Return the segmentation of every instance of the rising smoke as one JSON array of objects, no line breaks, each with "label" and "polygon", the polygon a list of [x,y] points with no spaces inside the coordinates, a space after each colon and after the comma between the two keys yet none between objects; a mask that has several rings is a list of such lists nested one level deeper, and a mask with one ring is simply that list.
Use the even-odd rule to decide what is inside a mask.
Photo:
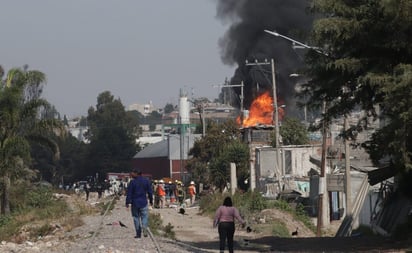
[{"label": "rising smoke", "polygon": [[[277,91],[279,103],[287,105],[288,114],[294,106],[294,87],[296,82],[289,74],[296,73],[303,65],[303,56],[305,51],[301,49],[293,49],[291,42],[264,32],[265,29],[277,32],[304,42],[312,25],[313,18],[308,10],[310,0],[218,0],[217,9],[217,17],[225,24],[229,24],[229,28],[219,41],[222,61],[226,64],[238,66],[228,84],[239,84],[244,81],[244,108],[248,108],[255,97],[263,92],[268,91],[272,92],[272,78],[270,65],[254,66],[246,66],[245,61],[253,62],[257,59],[260,63],[266,59],[269,63],[272,57],[275,61]],[[239,107],[240,102],[238,95],[231,103]],[[240,88],[234,88],[236,94],[240,95]]]}]

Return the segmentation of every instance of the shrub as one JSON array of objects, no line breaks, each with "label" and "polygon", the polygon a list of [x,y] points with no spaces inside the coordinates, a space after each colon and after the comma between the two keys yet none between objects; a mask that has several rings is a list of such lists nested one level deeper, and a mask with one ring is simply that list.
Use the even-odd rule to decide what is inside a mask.
[{"label": "shrub", "polygon": [[0,215],[0,227],[5,226],[10,223],[11,219],[11,216],[9,215]]},{"label": "shrub", "polygon": [[[15,205],[11,215],[7,216],[0,216],[0,241],[7,240],[19,241],[25,238],[19,235],[23,228],[28,232],[30,236],[35,237],[47,235],[53,227],[50,224],[51,220],[58,220],[64,218],[59,223],[65,226],[69,225],[71,229],[82,224],[79,212],[75,212],[70,209],[67,203],[64,199],[54,199],[51,188],[43,186],[39,186],[23,190],[23,196],[19,196],[20,203],[18,207]],[[21,191],[22,183],[18,187],[14,185],[13,194]],[[77,205],[74,201],[72,204]],[[79,210],[76,206],[75,210]]]},{"label": "shrub", "polygon": [[162,226],[163,222],[162,223],[161,215],[158,213],[149,213],[149,225],[148,223],[151,232],[155,235],[159,235],[159,231],[162,231],[163,233],[162,235],[167,238],[174,239],[175,239],[175,233],[173,230],[174,226],[171,225],[171,223],[169,223],[165,226]]},{"label": "shrub", "polygon": [[227,195],[226,195],[218,193],[215,193],[211,194],[205,195],[200,198],[199,205],[200,211],[209,215],[213,215],[218,207],[221,205],[222,205],[224,197],[229,196]]},{"label": "shrub", "polygon": [[165,237],[172,239],[175,239],[175,232],[173,230],[174,226],[172,225],[170,224],[172,223],[169,223],[164,227]]},{"label": "shrub", "polygon": [[148,224],[151,231],[154,235],[158,235],[159,233],[158,231],[161,229],[162,225],[162,221],[161,217],[159,213],[155,213],[149,212],[149,224]]},{"label": "shrub", "polygon": [[289,231],[288,230],[285,224],[281,221],[276,221],[272,226],[272,234],[273,236],[284,237],[290,237]]},{"label": "shrub", "polygon": [[[248,191],[246,192],[236,192],[232,197],[234,206],[237,207],[242,217],[248,222],[255,220],[256,213],[268,208],[276,208],[290,213],[298,220],[304,223],[306,227],[316,232],[316,228],[306,213],[302,205],[298,205],[295,209],[290,206],[290,204],[283,200],[266,200],[258,191]],[[227,193],[222,194],[220,193],[213,193],[215,194],[204,195],[200,200],[200,209],[202,212],[212,216],[218,207],[223,204],[223,199],[227,196],[231,196]],[[266,227],[266,232],[270,228],[275,235],[285,237],[290,236],[286,226],[277,222],[273,228]]]},{"label": "shrub", "polygon": [[255,191],[251,192],[252,191],[247,191],[249,192],[243,193],[237,192],[234,196],[234,200],[237,206],[246,206],[250,211],[255,212],[259,212],[264,209],[268,207],[267,202],[259,192]]},{"label": "shrub", "polygon": [[316,231],[316,227],[315,226],[308,215],[307,214],[305,210],[305,208],[302,204],[298,204],[295,210],[294,215],[295,218],[305,224],[305,226],[309,228],[310,229],[314,232]]},{"label": "shrub", "polygon": [[53,200],[55,201],[50,201],[48,205],[41,208],[37,208],[32,210],[34,213],[33,215],[38,218],[35,219],[48,219],[59,218],[64,216],[70,211],[66,202],[61,200]]},{"label": "shrub", "polygon": [[39,208],[43,208],[49,205],[52,201],[52,192],[50,188],[44,186],[40,186],[35,188],[27,193],[27,203],[30,207]]},{"label": "shrub", "polygon": [[30,236],[36,238],[41,236],[42,237],[47,235],[53,231],[54,227],[49,224],[44,224],[40,226],[35,228],[32,228],[30,232]]}]

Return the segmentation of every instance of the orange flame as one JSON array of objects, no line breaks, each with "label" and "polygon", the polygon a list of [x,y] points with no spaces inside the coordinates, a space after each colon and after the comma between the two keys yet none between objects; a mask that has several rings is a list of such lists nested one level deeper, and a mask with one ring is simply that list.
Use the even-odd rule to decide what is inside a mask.
[{"label": "orange flame", "polygon": [[[250,108],[248,117],[243,119],[243,124],[241,123],[241,119],[239,116],[236,121],[244,127],[249,127],[259,125],[273,125],[273,100],[269,93],[270,92],[266,92],[256,98],[252,103]],[[284,114],[283,108],[278,107],[278,117],[280,121],[283,118]]]}]

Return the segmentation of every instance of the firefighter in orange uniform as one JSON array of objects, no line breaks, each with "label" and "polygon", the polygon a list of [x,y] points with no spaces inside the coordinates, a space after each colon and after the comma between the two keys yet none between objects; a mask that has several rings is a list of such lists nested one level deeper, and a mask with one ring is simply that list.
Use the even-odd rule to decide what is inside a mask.
[{"label": "firefighter in orange uniform", "polygon": [[194,181],[192,181],[191,180],[190,185],[188,188],[188,194],[190,198],[190,204],[193,205],[195,201],[196,195],[196,189]]},{"label": "firefighter in orange uniform", "polygon": [[164,208],[166,199],[166,193],[164,185],[164,180],[159,180],[158,185],[156,191],[157,194],[159,198],[159,208]]}]

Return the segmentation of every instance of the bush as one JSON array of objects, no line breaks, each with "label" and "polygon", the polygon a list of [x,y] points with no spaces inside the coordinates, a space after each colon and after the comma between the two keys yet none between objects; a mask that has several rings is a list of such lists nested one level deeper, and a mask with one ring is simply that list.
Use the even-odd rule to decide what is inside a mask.
[{"label": "bush", "polygon": [[175,239],[175,232],[173,230],[174,226],[172,225],[170,224],[172,223],[169,223],[164,227],[165,237],[172,239]]},{"label": "bush", "polygon": [[315,226],[310,219],[305,210],[303,205],[299,204],[297,205],[295,210],[292,208],[289,203],[284,200],[275,200],[277,201],[273,202],[274,207],[279,209],[280,210],[291,213],[295,218],[305,224],[305,226],[312,230],[313,232],[317,231]]},{"label": "bush", "polygon": [[[262,197],[260,193],[256,191],[252,192],[251,191],[243,192],[238,191],[232,197],[233,205],[239,210],[240,214],[244,219],[248,221],[254,217],[254,213],[259,212],[264,209],[268,207],[268,201]],[[210,216],[214,215],[218,207],[223,204],[223,199],[231,195],[228,193],[220,194],[222,193],[215,193],[203,196],[200,200],[200,208],[201,212],[206,214]]]},{"label": "bush", "polygon": [[0,227],[5,226],[10,223],[11,219],[11,216],[9,215],[0,215]]},{"label": "bush", "polygon": [[214,193],[206,195],[205,195],[201,197],[199,203],[199,207],[201,212],[210,215],[214,215],[215,212],[220,205],[222,205],[223,201],[224,198],[229,195],[227,195],[218,193]]},{"label": "bush", "polygon": [[[246,192],[236,192],[232,197],[233,203],[238,209],[242,218],[248,222],[255,220],[256,214],[265,209],[270,208],[276,208],[290,213],[298,220],[304,223],[306,227],[316,232],[316,228],[305,212],[303,205],[298,205],[295,209],[290,206],[290,204],[283,200],[267,200],[257,191],[252,192],[248,191]],[[222,204],[225,197],[230,196],[227,192],[223,194],[219,193],[213,193],[215,194],[204,195],[200,200],[200,210],[210,216],[213,216],[218,207]],[[278,222],[273,225],[275,227],[266,227],[266,231],[272,230],[272,234],[277,236],[288,237],[290,236],[285,225]]]},{"label": "bush", "polygon": [[159,235],[159,231],[161,231],[163,232],[162,236],[167,237],[165,238],[175,239],[175,233],[173,230],[174,227],[169,223],[165,226],[161,225],[163,224],[161,217],[162,216],[158,213],[149,213],[149,225],[148,223],[151,232],[155,235]]},{"label": "bush", "polygon": [[71,228],[81,225],[81,220],[78,212],[74,212],[70,210],[67,203],[62,199],[55,200],[53,197],[52,189],[48,187],[42,186],[34,187],[27,191],[27,187],[23,192],[22,189],[23,184],[19,184],[18,187],[14,184],[13,194],[20,192],[26,193],[18,197],[21,202],[18,207],[16,204],[10,216],[0,216],[0,241],[17,240],[16,238],[25,238],[18,235],[22,232],[22,228],[29,233],[29,235],[35,238],[46,235],[54,228],[51,224],[51,220],[61,220],[58,223],[66,225],[69,224]]},{"label": "bush", "polygon": [[38,218],[43,219],[51,219],[63,217],[70,211],[66,202],[61,200],[53,200],[55,201],[50,201],[48,205],[41,208],[37,208],[32,210],[34,213],[33,215]]},{"label": "bush", "polygon": [[162,220],[160,214],[161,213],[155,213],[149,212],[149,223],[148,225],[151,231],[154,235],[158,235],[159,234],[158,230],[160,230],[162,226]]},{"label": "bush", "polygon": [[30,207],[39,208],[44,208],[49,205],[52,201],[52,195],[53,197],[52,191],[50,188],[43,186],[39,186],[28,192],[27,197],[27,203]]},{"label": "bush", "polygon": [[233,197],[234,204],[240,208],[240,207],[244,207],[252,212],[259,212],[267,208],[268,204],[267,205],[267,200],[263,198],[263,197],[259,192],[255,191],[251,192],[252,191],[248,191],[244,193],[238,192],[237,191]]},{"label": "bush", "polygon": [[285,224],[281,221],[276,221],[272,226],[272,234],[273,236],[282,237],[290,237],[289,231]]},{"label": "bush", "polygon": [[305,226],[309,228],[310,229],[314,232],[316,231],[316,227],[313,223],[310,218],[307,214],[305,210],[305,208],[302,204],[298,204],[295,211],[294,212],[294,217],[298,220],[299,220],[306,225]]},{"label": "bush", "polygon": [[49,224],[44,224],[36,228],[32,228],[32,230],[30,232],[30,236],[34,238],[41,237],[45,236],[49,234],[53,231],[54,227]]}]

